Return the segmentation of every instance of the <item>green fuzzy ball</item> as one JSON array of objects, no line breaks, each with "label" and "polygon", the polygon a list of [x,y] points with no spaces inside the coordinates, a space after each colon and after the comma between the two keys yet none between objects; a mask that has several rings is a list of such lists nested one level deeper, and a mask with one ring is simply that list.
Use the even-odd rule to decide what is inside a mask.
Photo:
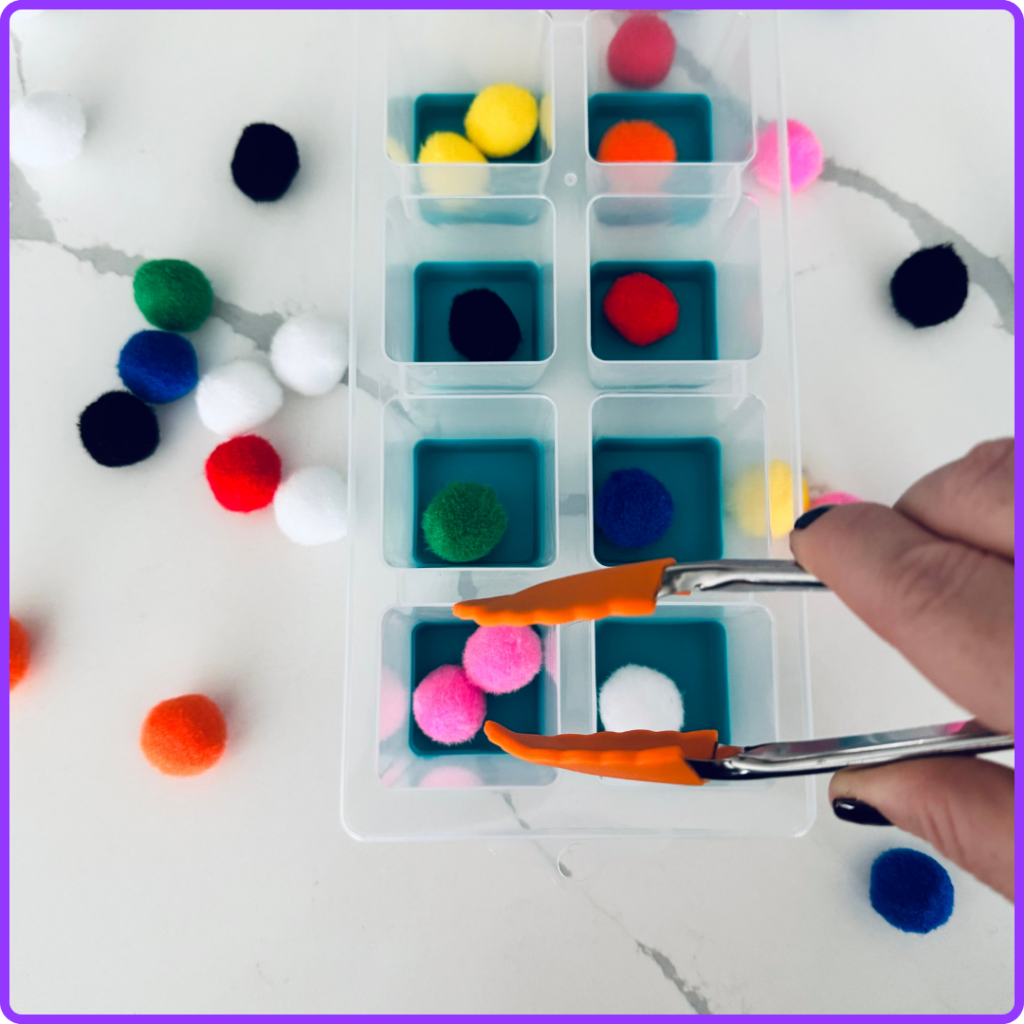
[{"label": "green fuzzy ball", "polygon": [[492,487],[470,482],[452,482],[440,491],[427,506],[422,518],[422,527],[430,550],[445,561],[461,563],[474,561],[484,557],[497,546],[505,532],[507,524],[507,514]]},{"label": "green fuzzy ball", "polygon": [[213,293],[210,283],[199,269],[185,261],[168,259],[149,261],[140,266],[134,276],[134,297],[139,309],[149,323],[165,331],[191,331],[197,329],[211,313],[213,302]]}]

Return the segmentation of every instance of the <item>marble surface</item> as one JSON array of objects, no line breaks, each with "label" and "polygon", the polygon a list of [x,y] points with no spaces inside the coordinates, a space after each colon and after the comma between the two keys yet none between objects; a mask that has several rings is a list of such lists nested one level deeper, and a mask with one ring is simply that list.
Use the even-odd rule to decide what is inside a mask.
[{"label": "marble surface", "polygon": [[[359,844],[343,833],[337,813],[346,546],[299,550],[281,538],[269,516],[235,520],[212,506],[200,470],[212,442],[187,401],[160,413],[168,441],[148,464],[120,474],[94,467],[77,447],[74,414],[117,380],[113,365],[121,341],[140,326],[129,277],[140,260],[174,253],[197,261],[218,283],[217,319],[200,339],[207,358],[264,346],[283,316],[306,308],[347,315],[350,112],[324,81],[345,82],[354,20],[348,12],[230,13],[50,12],[13,28],[10,90],[65,89],[83,98],[91,124],[86,154],[73,166],[55,172],[11,172],[11,602],[41,638],[35,672],[11,697],[11,1004],[18,1012],[1006,1012],[1012,1004],[1012,907],[953,867],[958,906],[949,924],[926,938],[901,935],[875,915],[865,897],[868,865],[882,848],[916,839],[836,822],[819,787],[819,821],[798,841]],[[805,469],[812,483],[891,502],[916,476],[1013,426],[1012,19],[1004,12],[835,12],[788,13],[782,17],[789,113],[815,127],[830,159],[823,180],[793,201],[793,249]],[[821,735],[946,720],[957,710],[827,595],[811,602],[810,645],[816,730]],[[146,708],[166,695],[200,687],[225,704],[234,743],[218,770],[181,787],[143,766],[133,740]],[[893,267],[920,244],[948,240],[968,256],[973,280],[966,309],[950,324],[917,333],[891,315],[884,293]],[[226,169],[239,124],[279,119],[304,140],[304,173],[283,203],[256,211],[231,186]],[[266,431],[288,462],[345,465],[345,386],[325,399],[291,399]]]}]

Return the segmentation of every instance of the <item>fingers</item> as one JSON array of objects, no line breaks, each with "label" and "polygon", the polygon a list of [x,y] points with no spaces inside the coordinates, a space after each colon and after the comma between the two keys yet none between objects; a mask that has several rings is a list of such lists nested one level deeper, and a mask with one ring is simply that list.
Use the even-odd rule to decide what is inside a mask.
[{"label": "fingers", "polygon": [[935,533],[991,551],[1012,559],[1014,554],[1014,438],[986,442],[976,447],[963,458],[940,468],[914,484],[899,500],[894,507]]},{"label": "fingers", "polygon": [[943,540],[895,510],[865,503],[834,507],[791,536],[791,547],[797,560],[829,586],[869,626],[890,643],[936,685],[993,730],[1013,732],[1014,572],[1012,563],[968,545]]},{"label": "fingers", "polygon": [[1009,768],[973,757],[945,757],[904,762],[877,768],[840,771],[833,776],[829,789],[830,800],[850,796],[874,807],[898,827],[927,841],[942,854],[1012,901],[1014,896],[1014,773]]}]

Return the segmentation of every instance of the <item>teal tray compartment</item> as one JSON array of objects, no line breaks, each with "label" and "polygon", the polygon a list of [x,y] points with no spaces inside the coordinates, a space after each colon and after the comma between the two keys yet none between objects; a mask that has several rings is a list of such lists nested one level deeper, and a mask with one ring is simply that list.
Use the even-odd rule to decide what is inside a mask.
[{"label": "teal tray compartment", "polygon": [[646,120],[654,122],[671,136],[676,146],[678,163],[699,163],[712,161],[711,102],[704,94],[625,93],[599,93],[590,97],[588,104],[589,155],[596,160],[599,146],[604,134],[616,123],[623,120]]},{"label": "teal tray compartment", "polygon": [[[707,261],[602,261],[591,266],[591,348],[596,357],[607,360],[715,360],[717,355],[716,300],[716,281],[714,264]],[[677,329],[671,334],[647,346],[637,346],[630,343],[611,325],[603,311],[603,303],[614,282],[621,277],[636,272],[645,273],[667,285],[679,304],[679,321]]]},{"label": "teal tray compartment", "polygon": [[[416,100],[414,106],[414,119],[415,159],[427,137],[436,131],[448,131],[465,136],[464,118],[475,97],[473,93],[463,94],[422,94]],[[487,158],[489,163],[541,163],[539,131],[535,131],[531,141],[517,153],[501,158]]]}]

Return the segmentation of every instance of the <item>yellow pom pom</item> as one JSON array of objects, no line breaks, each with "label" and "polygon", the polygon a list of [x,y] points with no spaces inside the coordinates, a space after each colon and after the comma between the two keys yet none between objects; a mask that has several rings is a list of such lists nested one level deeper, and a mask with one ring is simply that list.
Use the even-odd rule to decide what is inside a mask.
[{"label": "yellow pom pom", "polygon": [[531,141],[538,127],[538,104],[533,95],[521,87],[509,84],[490,85],[475,97],[467,113],[464,124],[467,136],[486,155],[492,157],[507,157],[519,152]]},{"label": "yellow pom pom", "polygon": [[465,138],[453,132],[435,132],[428,137],[421,147],[418,158],[419,163],[485,163],[486,159],[477,146]]},{"label": "yellow pom pom", "polygon": [[420,150],[418,160],[419,164],[483,164],[483,167],[439,167],[423,168],[420,174],[424,189],[431,194],[450,195],[477,195],[486,192],[489,174],[486,158],[473,143],[453,132],[436,132],[427,137]]},{"label": "yellow pom pom", "polygon": [[[750,536],[766,536],[765,509],[765,491],[764,472],[760,465],[748,467],[736,480],[730,496],[730,509],[740,529]],[[791,532],[794,524],[793,495],[793,480],[790,464],[781,460],[772,460],[768,467],[768,510],[772,539],[782,537]],[[809,496],[806,481],[802,481],[803,510],[809,506]]]}]

